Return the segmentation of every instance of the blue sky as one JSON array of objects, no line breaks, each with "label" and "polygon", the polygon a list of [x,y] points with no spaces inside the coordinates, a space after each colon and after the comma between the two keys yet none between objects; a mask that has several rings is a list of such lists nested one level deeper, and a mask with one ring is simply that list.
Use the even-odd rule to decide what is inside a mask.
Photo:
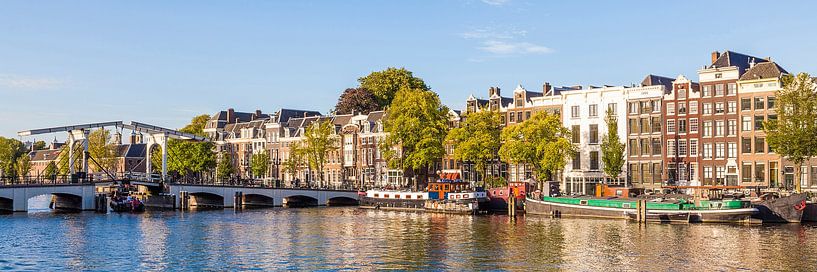
[{"label": "blue sky", "polygon": [[329,111],[344,88],[357,86],[356,78],[390,66],[405,67],[426,81],[451,108],[462,108],[469,93],[484,97],[488,86],[498,86],[508,93],[518,84],[537,91],[545,80],[555,85],[617,85],[637,83],[648,73],[672,76],[683,74],[696,79],[695,70],[708,63],[710,51],[728,49],[763,57],[770,56],[790,71],[815,72],[817,36],[816,4],[808,2],[718,1],[585,2],[581,1],[451,0],[443,1],[199,1],[4,1],[0,6],[0,136],[12,137],[19,130],[70,124],[114,120],[135,120],[168,127],[182,127],[194,115],[213,112],[231,107],[244,111],[259,109],[270,112],[282,107]]}]

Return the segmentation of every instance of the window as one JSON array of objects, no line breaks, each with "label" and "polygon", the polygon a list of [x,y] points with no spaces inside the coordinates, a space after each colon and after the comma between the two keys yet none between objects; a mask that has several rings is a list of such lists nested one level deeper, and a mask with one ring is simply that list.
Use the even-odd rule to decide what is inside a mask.
[{"label": "window", "polygon": [[710,166],[704,166],[703,168],[704,184],[708,184],[711,183],[713,175],[712,167]]},{"label": "window", "polygon": [[598,125],[596,124],[591,124],[589,129],[590,135],[589,143],[592,144],[598,144]]},{"label": "window", "polygon": [[634,102],[630,102],[629,105],[629,113],[632,114],[637,114],[640,112],[638,112],[639,110],[638,103]]},{"label": "window", "polygon": [[630,134],[634,134],[638,133],[638,119],[634,118],[629,118],[628,121],[629,132]]},{"label": "window", "polygon": [[677,125],[679,134],[680,133],[686,133],[687,131],[687,120],[685,119],[679,119]]},{"label": "window", "polygon": [[692,114],[697,114],[698,112],[698,102],[696,101],[693,101],[689,102],[689,113]]},{"label": "window", "polygon": [[578,125],[573,125],[572,128],[571,133],[572,131],[572,142],[575,143],[580,143],[580,126]]},{"label": "window", "polygon": [[761,110],[765,108],[765,106],[764,97],[755,97],[754,100],[755,101],[754,108],[756,110]]},{"label": "window", "polygon": [[615,103],[608,103],[607,106],[608,111],[612,112],[613,115],[616,115],[617,113],[617,104]]},{"label": "window", "polygon": [[645,156],[651,154],[649,149],[650,149],[649,139],[645,138],[639,140],[640,144],[640,151],[641,151],[639,155]]},{"label": "window", "polygon": [[689,132],[692,133],[697,133],[699,128],[698,119],[696,118],[693,118],[689,119]]},{"label": "window", "polygon": [[722,84],[716,84],[715,87],[715,95],[718,96],[723,96],[724,94],[724,85]]},{"label": "window", "polygon": [[659,117],[652,117],[652,132],[655,133],[660,133],[661,131],[661,118]]},{"label": "window", "polygon": [[687,141],[682,139],[678,141],[678,150],[679,156],[684,157],[687,155]]},{"label": "window", "polygon": [[752,117],[750,116],[743,116],[742,119],[742,131],[752,131]]},{"label": "window", "polygon": [[764,153],[765,151],[765,138],[760,137],[756,137],[754,146],[755,148],[755,153]]},{"label": "window", "polygon": [[667,103],[666,110],[667,111],[667,115],[674,115],[675,113],[675,103]]},{"label": "window", "polygon": [[639,123],[640,123],[641,130],[639,131],[642,133],[649,133],[651,132],[650,125],[649,121],[650,122],[649,118],[641,118]]},{"label": "window", "polygon": [[751,138],[746,137],[742,137],[744,138],[741,138],[741,153],[752,153],[752,143]]},{"label": "window", "polygon": [[736,113],[737,109],[737,102],[735,101],[728,101],[727,106],[727,112],[730,113]]},{"label": "window", "polygon": [[639,164],[629,164],[629,169],[632,183],[633,182],[640,181],[641,179],[639,168]]},{"label": "window", "polygon": [[662,148],[661,144],[661,139],[659,138],[653,138],[651,139],[652,143],[652,155],[661,155]]},{"label": "window", "polygon": [[681,103],[676,104],[678,105],[678,113],[681,114],[686,114],[687,112],[686,103],[681,102]]},{"label": "window", "polygon": [[769,187],[774,188],[778,187],[778,178],[779,172],[778,163],[776,162],[769,162]]},{"label": "window", "polygon": [[735,95],[737,90],[736,89],[736,84],[734,83],[729,83],[727,86],[727,95]]},{"label": "window", "polygon": [[675,140],[667,140],[667,156],[670,157],[674,157],[675,155],[676,146],[675,144]]},{"label": "window", "polygon": [[715,144],[715,158],[717,159],[721,159],[725,158],[725,143],[721,142]]},{"label": "window", "polygon": [[751,98],[742,98],[741,101],[741,110],[751,110]]},{"label": "window", "polygon": [[686,89],[679,89],[677,92],[677,99],[685,99],[687,97],[687,93]]},{"label": "window", "polygon": [[755,120],[754,125],[754,129],[759,131],[763,129],[763,125],[764,117],[762,116],[754,116]]},{"label": "window", "polygon": [[708,137],[712,136],[712,121],[704,121],[703,130],[703,135],[704,137]]},{"label": "window", "polygon": [[813,186],[817,186],[817,166],[812,166],[811,169],[811,175],[810,184],[813,188]]},{"label": "window", "polygon": [[652,179],[652,172],[650,168],[650,164],[648,163],[642,163],[641,166],[642,178],[642,182],[649,181],[653,180]]},{"label": "window", "polygon": [[525,113],[525,117],[526,121],[528,119],[530,119],[531,115],[531,111],[526,111]]},{"label": "window", "polygon": [[718,185],[722,185],[724,184],[725,168],[726,167],[720,166],[716,166],[715,171],[715,175],[716,181]]},{"label": "window", "polygon": [[762,162],[758,162],[755,164],[755,168],[754,181],[757,182],[763,182],[765,179],[765,164]]},{"label": "window", "polygon": [[515,112],[510,112],[509,115],[509,122],[515,122]]},{"label": "window", "polygon": [[732,136],[736,135],[737,131],[736,126],[736,120],[734,119],[729,119],[727,122],[727,129],[726,134],[730,136]]},{"label": "window", "polygon": [[590,170],[598,170],[599,168],[599,163],[598,158],[599,152],[597,151],[591,151],[590,154]]},{"label": "window", "polygon": [[571,106],[571,117],[574,118],[579,118],[579,106]]},{"label": "window", "polygon": [[628,147],[629,149],[629,155],[632,156],[636,156],[639,150],[638,147],[638,143],[636,139],[631,139],[630,138]]},{"label": "window", "polygon": [[675,120],[674,120],[670,119],[672,120],[667,120],[667,133],[675,133]]},{"label": "window", "polygon": [[698,155],[698,140],[696,139],[690,139],[689,142],[689,156],[694,157]]},{"label": "window", "polygon": [[597,117],[598,115],[598,113],[597,104],[593,104],[589,105],[589,116],[592,117]]},{"label": "window", "polygon": [[711,96],[712,92],[711,87],[711,85],[706,85],[702,87],[702,97],[707,97]]},{"label": "window", "polygon": [[652,112],[656,113],[661,111],[661,101],[659,100],[654,100],[649,102],[652,108]]},{"label": "window", "polygon": [[690,169],[690,180],[696,180],[698,175],[697,173],[697,169],[698,169],[697,163],[690,163],[689,167]]},{"label": "window", "polygon": [[724,134],[724,121],[720,120],[716,121],[715,122],[715,129],[714,136],[723,136]]},{"label": "window", "polygon": [[706,115],[712,114],[712,104],[710,103],[704,103],[702,112],[705,116]]},{"label": "window", "polygon": [[741,181],[744,182],[751,182],[752,180],[752,173],[751,169],[752,167],[751,163],[744,162],[741,167]]},{"label": "window", "polygon": [[724,103],[722,102],[717,102],[715,105],[715,113],[718,114],[724,113]]},{"label": "window", "polygon": [[773,96],[769,96],[767,99],[767,109],[774,109],[776,100],[777,99]]},{"label": "window", "polygon": [[704,159],[711,159],[712,157],[712,144],[710,143],[704,143],[703,146],[703,155]]},{"label": "window", "polygon": [[737,158],[737,143],[733,142],[728,142],[727,145],[727,157],[730,158]]},{"label": "window", "polygon": [[572,164],[572,168],[575,170],[579,170],[581,167],[581,157],[579,152],[575,152],[573,158]]},{"label": "window", "polygon": [[652,111],[652,104],[647,102],[648,101],[640,101],[639,104],[641,109],[641,113],[648,113]]}]

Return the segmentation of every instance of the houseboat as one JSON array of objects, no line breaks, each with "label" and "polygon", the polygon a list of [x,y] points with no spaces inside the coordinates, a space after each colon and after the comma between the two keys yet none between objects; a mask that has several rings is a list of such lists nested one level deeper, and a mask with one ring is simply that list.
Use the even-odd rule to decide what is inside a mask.
[{"label": "houseboat", "polygon": [[[646,221],[668,222],[672,223],[685,221],[695,223],[737,223],[741,222],[748,223],[752,215],[759,211],[751,206],[750,201],[737,199],[706,199],[690,201],[689,199],[681,197],[664,198],[656,197],[646,201]],[[612,197],[608,198],[544,196],[540,198],[526,198],[526,213],[530,214],[547,215],[557,217],[581,217],[619,219],[634,219],[639,198],[631,198],[625,199]]]},{"label": "houseboat", "polygon": [[391,190],[368,190],[360,199],[360,207],[372,209],[414,211],[466,214],[474,214],[487,209],[488,198],[486,192],[477,190],[476,192],[467,188],[471,187],[468,183],[460,181],[440,180],[436,182],[430,182],[424,192],[401,191]]},{"label": "houseboat", "polygon": [[807,207],[807,195],[802,193],[798,194],[793,194],[786,196],[781,196],[779,193],[771,192],[769,193],[765,193],[752,201],[753,206],[759,210],[759,213],[755,215],[755,218],[762,220],[763,223],[799,223],[803,221],[804,213]]},{"label": "houseboat", "polygon": [[521,182],[509,182],[508,186],[486,189],[486,192],[489,199],[488,208],[487,206],[488,211],[496,213],[504,213],[508,211],[508,201],[511,196],[515,196],[516,200],[515,202],[517,206],[516,211],[524,211],[524,201],[527,194],[535,188],[535,183],[530,180]]}]

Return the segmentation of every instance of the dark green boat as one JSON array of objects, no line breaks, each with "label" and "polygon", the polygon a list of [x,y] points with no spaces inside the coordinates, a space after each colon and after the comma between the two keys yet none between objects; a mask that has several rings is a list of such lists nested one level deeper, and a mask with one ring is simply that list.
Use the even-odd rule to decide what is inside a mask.
[{"label": "dark green boat", "polygon": [[[734,199],[689,201],[685,199],[656,199],[647,200],[646,205],[647,214],[646,221],[674,223],[678,222],[707,223],[730,223],[749,222],[752,215],[758,212],[757,208],[752,208],[750,201]],[[527,198],[525,205],[526,213],[530,214],[547,215],[557,217],[578,217],[624,219],[635,219],[637,199],[577,197],[550,197],[546,196],[539,199]]]}]

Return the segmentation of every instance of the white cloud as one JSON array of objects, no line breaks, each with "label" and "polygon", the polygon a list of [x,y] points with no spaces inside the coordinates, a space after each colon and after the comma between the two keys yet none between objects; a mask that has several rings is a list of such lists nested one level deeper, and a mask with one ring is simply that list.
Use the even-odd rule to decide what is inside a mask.
[{"label": "white cloud", "polygon": [[28,76],[12,74],[0,74],[0,87],[4,88],[17,89],[39,90],[54,89],[64,87],[65,81],[61,79],[53,78]]},{"label": "white cloud", "polygon": [[489,40],[482,43],[483,46],[477,48],[481,50],[490,53],[503,55],[522,54],[542,54],[554,52],[551,48],[527,42],[505,41]]},{"label": "white cloud", "polygon": [[483,3],[494,6],[501,6],[506,4],[510,2],[510,0],[481,0]]}]

